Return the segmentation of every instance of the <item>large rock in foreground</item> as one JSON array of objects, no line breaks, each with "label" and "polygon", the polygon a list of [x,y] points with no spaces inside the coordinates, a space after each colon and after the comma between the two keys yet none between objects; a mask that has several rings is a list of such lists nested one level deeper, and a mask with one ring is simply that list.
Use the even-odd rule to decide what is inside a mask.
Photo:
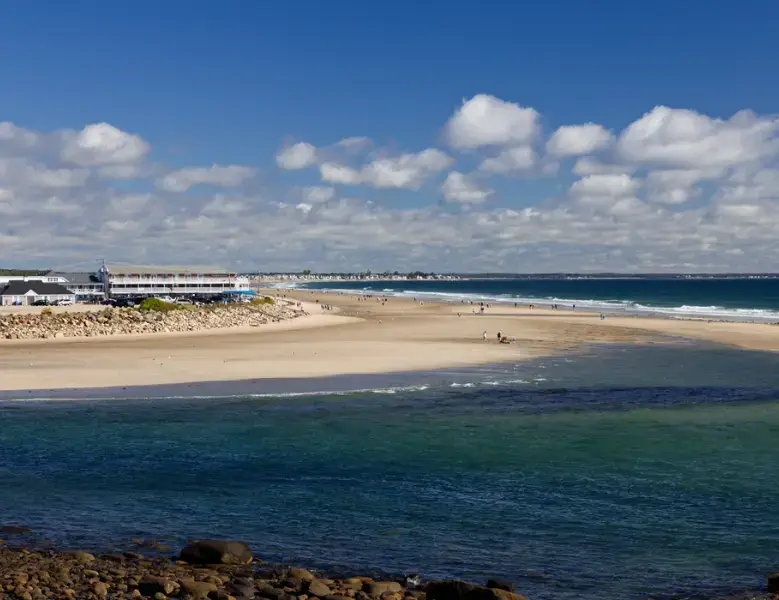
[{"label": "large rock in foreground", "polygon": [[199,540],[183,548],[180,554],[181,560],[191,564],[211,565],[222,564],[247,564],[251,562],[253,557],[249,546],[243,542],[215,540]]},{"label": "large rock in foreground", "polygon": [[527,600],[524,596],[501,589],[491,588],[479,586],[475,586],[462,581],[439,581],[428,584],[425,589],[427,600]]}]

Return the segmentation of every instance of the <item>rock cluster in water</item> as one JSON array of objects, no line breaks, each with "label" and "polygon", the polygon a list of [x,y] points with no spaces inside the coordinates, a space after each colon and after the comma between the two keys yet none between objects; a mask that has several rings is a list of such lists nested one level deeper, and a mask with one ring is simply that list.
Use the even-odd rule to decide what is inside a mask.
[{"label": "rock cluster in water", "polygon": [[244,326],[258,326],[271,322],[293,318],[305,314],[301,309],[284,303],[270,304],[239,304],[189,308],[164,312],[142,311],[130,308],[110,308],[94,312],[71,312],[44,314],[13,314],[0,316],[0,339],[18,340],[23,339],[47,339],[73,337],[109,336],[114,335],[196,331]]}]

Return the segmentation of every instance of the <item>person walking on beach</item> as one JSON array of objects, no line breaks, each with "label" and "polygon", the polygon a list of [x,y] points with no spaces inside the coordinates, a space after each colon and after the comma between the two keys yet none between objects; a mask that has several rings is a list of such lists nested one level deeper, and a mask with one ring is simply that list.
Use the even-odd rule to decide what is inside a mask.
[{"label": "person walking on beach", "polygon": [[497,334],[497,341],[500,342],[502,337],[502,335],[501,331],[498,331]]},{"label": "person walking on beach", "polygon": [[487,333],[486,329],[483,333],[483,340],[486,341],[487,339]]}]

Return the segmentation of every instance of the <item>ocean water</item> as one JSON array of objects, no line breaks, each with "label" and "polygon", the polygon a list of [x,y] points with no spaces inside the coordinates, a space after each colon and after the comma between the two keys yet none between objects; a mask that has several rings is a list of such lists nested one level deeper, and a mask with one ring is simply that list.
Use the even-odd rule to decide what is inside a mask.
[{"label": "ocean water", "polygon": [[427,281],[375,281],[313,282],[300,285],[309,289],[330,289],[350,293],[360,292],[374,294],[458,302],[462,300],[545,305],[560,304],[569,309],[574,303],[577,308],[620,313],[643,314],[651,313],[683,317],[710,317],[740,320],[755,320],[779,322],[779,278],[769,279],[490,279]]},{"label": "ocean water", "polygon": [[603,600],[715,593],[762,586],[765,574],[779,567],[779,355],[695,344],[595,348],[576,355],[474,369],[318,381],[321,394],[307,381],[218,384],[221,396],[203,397],[204,390],[185,387],[127,390],[124,398],[32,399],[20,392],[0,399],[0,523],[26,524],[35,530],[35,543],[99,550],[127,547],[131,537],[146,537],[178,545],[190,537],[209,536],[247,540],[265,560],[312,566],[347,573],[422,573],[424,577],[509,578],[532,600],[555,599]]}]

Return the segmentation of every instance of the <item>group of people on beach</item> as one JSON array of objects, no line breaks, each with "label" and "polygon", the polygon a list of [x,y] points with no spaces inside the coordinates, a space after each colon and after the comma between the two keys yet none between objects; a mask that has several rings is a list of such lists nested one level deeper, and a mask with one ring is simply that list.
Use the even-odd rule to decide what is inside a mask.
[{"label": "group of people on beach", "polygon": [[[497,331],[497,343],[512,343],[516,342],[516,338],[514,337],[509,338],[500,331]],[[487,331],[485,330],[482,335],[484,341],[487,341],[488,337]]]}]

